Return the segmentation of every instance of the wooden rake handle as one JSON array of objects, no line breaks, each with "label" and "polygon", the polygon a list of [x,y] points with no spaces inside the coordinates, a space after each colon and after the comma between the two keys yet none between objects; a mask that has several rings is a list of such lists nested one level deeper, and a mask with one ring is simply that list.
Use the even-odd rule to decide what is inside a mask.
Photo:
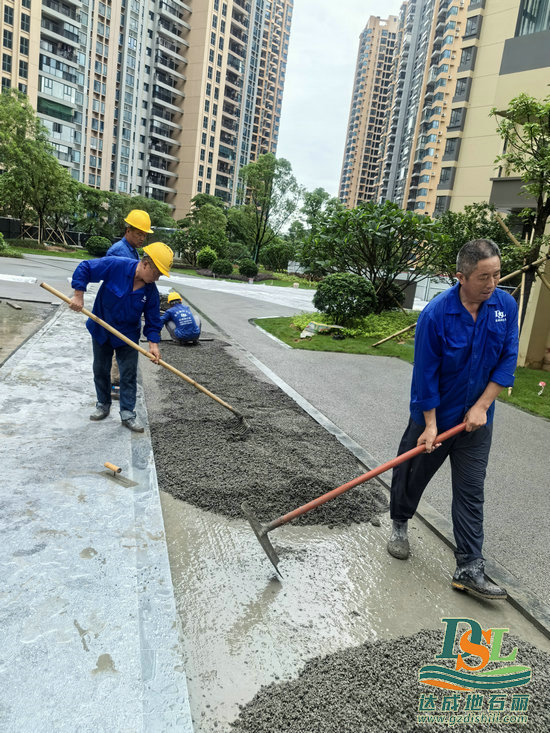
[{"label": "wooden rake handle", "polygon": [[[194,387],[217,402],[224,407],[232,412],[240,418],[242,417],[238,411],[226,402],[191,378],[170,364],[160,359],[158,364],[175,374]],[[90,311],[83,307],[81,311],[83,314],[90,318],[124,342],[154,362],[154,357],[146,350]],[[71,303],[71,299],[63,293],[59,291],[45,282],[41,282],[40,286],[62,300],[69,304]]]}]

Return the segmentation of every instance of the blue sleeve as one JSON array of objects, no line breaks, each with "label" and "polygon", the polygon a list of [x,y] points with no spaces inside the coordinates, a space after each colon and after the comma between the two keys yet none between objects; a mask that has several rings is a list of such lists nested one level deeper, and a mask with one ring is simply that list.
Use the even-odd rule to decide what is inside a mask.
[{"label": "blue sleeve", "polygon": [[120,245],[119,243],[115,243],[108,249],[105,255],[106,257],[117,256],[125,256],[119,251],[120,249]]},{"label": "blue sleeve", "polygon": [[508,387],[513,386],[515,379],[514,373],[516,369],[519,345],[518,312],[518,308],[514,299],[507,294],[506,302],[507,328],[504,346],[498,362],[490,376],[490,380],[498,384],[503,387]]},{"label": "blue sleeve", "polygon": [[163,313],[165,314],[161,314],[161,321],[163,325],[169,320],[171,320],[171,309],[168,309],[168,310]]},{"label": "blue sleeve", "polygon": [[145,324],[143,330],[144,336],[150,341],[156,343],[160,342],[160,333],[163,327],[163,322],[160,316],[160,297],[156,285],[152,284],[148,293],[145,305],[144,314]]},{"label": "blue sleeve", "polygon": [[424,412],[438,407],[440,403],[439,384],[439,373],[442,357],[442,339],[434,319],[430,314],[420,314],[415,333],[414,367],[413,374],[413,398],[412,402],[417,409]]},{"label": "blue sleeve", "polygon": [[85,260],[78,265],[73,274],[71,285],[74,290],[85,291],[89,282],[98,282],[102,280],[106,274],[111,268],[112,259],[101,258],[96,260]]}]

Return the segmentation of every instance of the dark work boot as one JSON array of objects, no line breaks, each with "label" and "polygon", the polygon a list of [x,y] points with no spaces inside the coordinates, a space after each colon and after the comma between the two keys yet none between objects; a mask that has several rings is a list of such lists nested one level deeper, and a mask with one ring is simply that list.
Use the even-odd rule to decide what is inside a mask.
[{"label": "dark work boot", "polygon": [[401,522],[394,520],[390,537],[387,544],[387,550],[389,554],[398,559],[405,560],[409,557],[410,548],[407,533],[407,521]]},{"label": "dark work boot", "polygon": [[109,415],[110,409],[110,405],[103,405],[97,404],[96,407],[95,412],[90,415],[90,420],[95,421],[99,421],[105,419]]},{"label": "dark work boot", "polygon": [[452,587],[458,590],[465,591],[479,598],[497,600],[507,600],[507,591],[489,580],[484,571],[485,563],[481,557],[468,563],[458,566],[453,576],[452,583]]}]

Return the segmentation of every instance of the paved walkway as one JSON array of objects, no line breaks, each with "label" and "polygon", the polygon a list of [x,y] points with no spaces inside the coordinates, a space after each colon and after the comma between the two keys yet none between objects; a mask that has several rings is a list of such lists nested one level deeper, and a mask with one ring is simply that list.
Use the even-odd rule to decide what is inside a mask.
[{"label": "paved walkway", "polygon": [[[0,372],[0,441],[2,455],[0,589],[1,644],[0,663],[0,730],[12,733],[51,733],[55,731],[90,733],[192,731],[173,592],[151,444],[148,435],[136,435],[123,428],[116,412],[100,425],[87,420],[95,401],[90,371],[91,342],[82,317],[61,306],[49,322],[6,361]],[[103,467],[107,460],[123,469],[117,479]],[[141,389],[137,409],[146,421]]]}]

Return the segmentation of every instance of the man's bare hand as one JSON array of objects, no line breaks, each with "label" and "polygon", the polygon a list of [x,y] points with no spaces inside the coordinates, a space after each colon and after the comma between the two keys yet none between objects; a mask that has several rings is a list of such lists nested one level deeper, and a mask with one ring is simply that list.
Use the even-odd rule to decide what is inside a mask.
[{"label": "man's bare hand", "polygon": [[430,453],[441,445],[441,443],[435,443],[435,439],[437,435],[437,425],[431,425],[427,426],[419,437],[417,441],[417,446],[426,445],[426,452]]},{"label": "man's bare hand", "polygon": [[160,353],[159,348],[157,343],[153,342],[149,342],[149,352],[153,358],[151,359],[154,363],[158,364],[160,359]]},{"label": "man's bare hand", "polygon": [[465,416],[464,421],[466,424],[465,432],[472,432],[487,424],[487,412],[482,406],[473,405]]},{"label": "man's bare hand", "polygon": [[84,293],[81,291],[75,291],[75,293],[71,300],[69,304],[70,309],[78,312],[82,311],[84,304]]}]

